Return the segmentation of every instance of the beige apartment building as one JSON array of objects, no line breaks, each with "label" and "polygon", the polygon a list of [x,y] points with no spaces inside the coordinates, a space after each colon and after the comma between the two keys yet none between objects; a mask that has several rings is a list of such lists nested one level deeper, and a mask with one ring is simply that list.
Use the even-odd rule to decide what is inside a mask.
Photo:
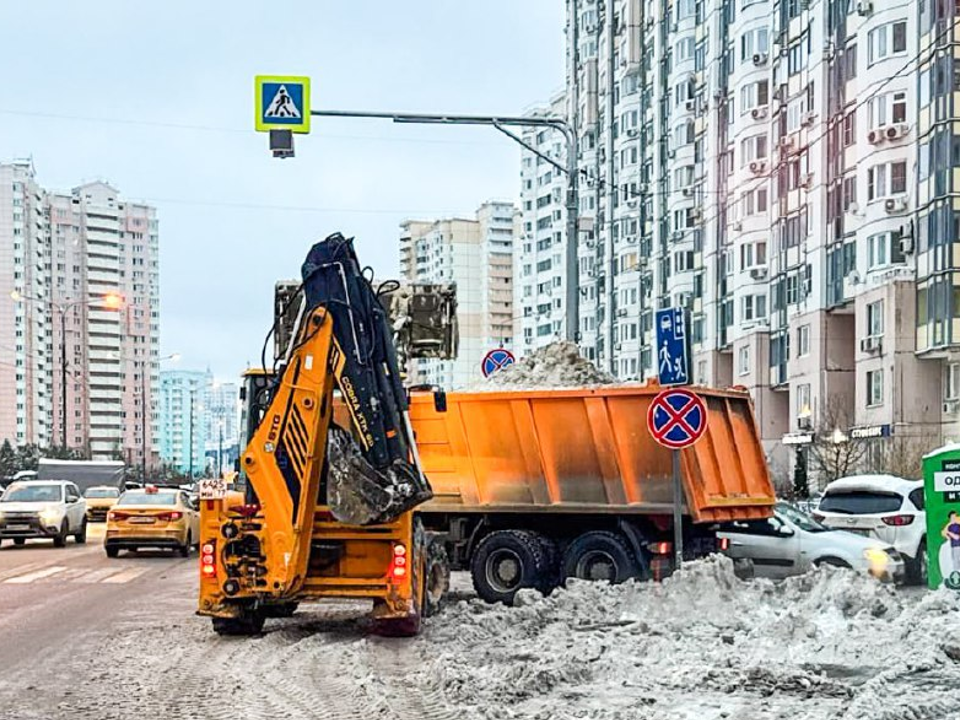
[{"label": "beige apartment building", "polygon": [[[46,192],[37,183],[31,163],[0,164],[0,357],[0,374],[11,368],[13,383],[3,383],[1,393],[15,387],[15,402],[0,404],[0,435],[15,444],[67,445],[97,460],[120,456],[135,466],[157,462],[155,396],[158,378],[159,316],[159,234],[155,208],[122,199],[116,189],[103,181],[84,184],[67,193]],[[65,344],[67,382],[64,395],[60,341]],[[67,421],[65,429],[61,418],[65,400]]]},{"label": "beige apartment building", "polygon": [[416,360],[411,362],[410,373],[412,382],[436,384],[448,389],[462,388],[481,380],[481,361],[487,351],[500,347],[512,349],[514,341],[513,280],[513,253],[517,219],[514,204],[489,200],[478,208],[475,219],[455,218],[428,221],[408,220],[403,223],[400,241],[401,271],[404,280],[412,282],[456,282],[459,335],[459,353],[455,360]]}]

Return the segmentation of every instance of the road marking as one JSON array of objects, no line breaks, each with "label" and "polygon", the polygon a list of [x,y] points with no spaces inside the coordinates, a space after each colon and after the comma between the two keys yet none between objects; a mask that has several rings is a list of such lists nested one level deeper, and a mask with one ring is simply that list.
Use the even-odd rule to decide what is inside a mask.
[{"label": "road marking", "polygon": [[119,584],[127,583],[139,577],[147,572],[147,568],[137,567],[129,568],[115,575],[105,578],[102,583]]},{"label": "road marking", "polygon": [[43,562],[34,562],[32,563],[28,563],[0,572],[0,582],[8,578],[24,574],[38,568],[45,566]]},{"label": "road marking", "polygon": [[121,570],[116,567],[109,567],[91,571],[77,579],[77,582],[84,583],[96,583],[101,582],[108,577],[119,573]]},{"label": "road marking", "polygon": [[39,579],[45,578],[68,569],[63,566],[53,566],[22,575],[6,579],[3,583],[8,584],[27,584]]}]

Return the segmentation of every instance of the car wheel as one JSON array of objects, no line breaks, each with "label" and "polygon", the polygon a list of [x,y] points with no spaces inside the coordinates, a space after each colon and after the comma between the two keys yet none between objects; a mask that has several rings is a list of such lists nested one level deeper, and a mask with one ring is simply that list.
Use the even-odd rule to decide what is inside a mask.
[{"label": "car wheel", "polygon": [[14,538],[13,541],[15,546],[24,546],[27,539],[23,538]]},{"label": "car wheel", "polygon": [[180,556],[185,558],[189,556],[192,546],[192,537],[190,532],[188,532],[184,545],[180,546],[179,551]]},{"label": "car wheel", "polygon": [[69,530],[68,524],[66,519],[64,519],[61,524],[59,532],[54,538],[53,541],[54,546],[60,548],[65,547]]},{"label": "car wheel", "polygon": [[550,581],[549,559],[536,533],[522,530],[499,530],[490,533],[480,541],[471,561],[471,573],[474,586],[479,596],[488,602],[512,604],[516,594],[522,588],[532,588],[548,593]]},{"label": "car wheel", "polygon": [[85,517],[82,521],[80,531],[75,535],[75,539],[77,544],[86,544],[87,526],[87,520]]},{"label": "car wheel", "polygon": [[627,541],[619,534],[606,531],[592,531],[583,534],[576,538],[565,551],[562,563],[562,579],[575,578],[586,580],[605,580],[611,583],[618,583],[642,576],[642,569]]},{"label": "car wheel", "polygon": [[105,546],[105,550],[107,557],[112,558],[117,558],[119,554],[120,548],[113,546]]},{"label": "car wheel", "polygon": [[921,585],[928,585],[928,565],[927,558],[926,541],[924,540],[918,545],[917,554],[914,559],[907,559],[906,566],[907,578],[908,584]]}]

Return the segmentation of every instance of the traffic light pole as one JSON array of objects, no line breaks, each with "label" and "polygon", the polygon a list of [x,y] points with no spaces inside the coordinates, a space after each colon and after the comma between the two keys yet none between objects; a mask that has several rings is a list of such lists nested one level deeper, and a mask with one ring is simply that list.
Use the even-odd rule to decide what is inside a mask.
[{"label": "traffic light pole", "polygon": [[[566,274],[565,295],[566,301],[565,324],[565,338],[573,343],[579,341],[579,284],[578,233],[578,176],[577,167],[578,141],[576,129],[565,120],[558,117],[493,116],[473,115],[406,113],[324,110],[311,110],[309,115],[318,117],[384,119],[397,123],[418,124],[485,125],[494,127],[538,156],[544,156],[505,128],[510,127],[541,127],[554,129],[562,133],[566,141],[566,168],[559,168],[567,175],[566,212]],[[554,165],[560,167],[557,163],[550,161]]]}]

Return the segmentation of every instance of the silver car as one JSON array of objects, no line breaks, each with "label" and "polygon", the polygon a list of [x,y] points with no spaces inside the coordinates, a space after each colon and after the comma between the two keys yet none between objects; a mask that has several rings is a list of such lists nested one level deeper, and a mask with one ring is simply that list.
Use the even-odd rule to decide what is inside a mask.
[{"label": "silver car", "polygon": [[777,579],[802,574],[817,566],[826,565],[846,567],[872,575],[884,581],[902,582],[905,571],[904,560],[898,551],[889,545],[876,540],[843,531],[828,528],[794,506],[785,502],[777,502],[773,517],[764,520],[736,521],[727,524],[718,535],[729,542],[727,553],[733,560],[751,560],[755,576]]}]

